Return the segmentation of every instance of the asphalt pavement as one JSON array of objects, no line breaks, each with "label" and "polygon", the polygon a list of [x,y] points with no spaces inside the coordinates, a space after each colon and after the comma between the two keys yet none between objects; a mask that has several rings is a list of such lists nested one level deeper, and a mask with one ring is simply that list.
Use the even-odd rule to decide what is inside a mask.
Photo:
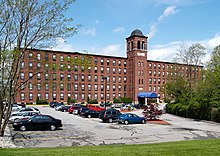
[{"label": "asphalt pavement", "polygon": [[[147,122],[146,124],[134,124],[126,125],[114,123],[103,123],[100,119],[96,118],[89,119],[80,117],[76,115],[70,114],[67,112],[62,112],[56,111],[52,108],[44,106],[37,106],[40,110],[42,114],[48,114],[53,116],[62,120],[63,126],[62,128],[55,131],[27,131],[23,132],[19,131],[14,131],[11,127],[10,130],[13,147],[53,147],[74,146],[97,145],[124,144],[141,144],[152,143],[165,142],[187,140],[209,139],[220,138],[220,124],[212,122],[204,121],[198,121],[191,119],[183,118],[168,114],[161,115],[161,119],[171,124],[169,125],[151,124]],[[138,115],[142,115],[142,110],[132,111]],[[1,139],[0,144],[1,146]]]}]

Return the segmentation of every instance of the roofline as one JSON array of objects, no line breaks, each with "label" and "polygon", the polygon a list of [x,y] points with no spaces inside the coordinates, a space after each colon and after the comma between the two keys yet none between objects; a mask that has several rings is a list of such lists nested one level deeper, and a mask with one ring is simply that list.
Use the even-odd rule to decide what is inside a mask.
[{"label": "roofline", "polygon": [[149,37],[145,36],[133,35],[134,36],[130,36],[126,38],[126,40],[130,38],[135,37],[146,38],[147,39]]},{"label": "roofline", "polygon": [[[97,54],[86,53],[82,53],[74,51],[73,52],[67,51],[60,51],[56,50],[42,49],[28,48],[26,50],[41,51],[50,52],[55,53],[53,52],[58,53],[68,53],[72,54],[87,55],[94,56],[103,57],[112,58],[127,59],[127,57],[112,56],[109,56]],[[22,47],[21,49],[23,49]]]},{"label": "roofline", "polygon": [[159,61],[151,60],[147,60],[148,63],[153,62],[162,63],[171,64],[184,65],[195,66],[199,67],[203,67],[205,66],[199,65],[191,65],[183,63],[170,62],[164,61]]}]

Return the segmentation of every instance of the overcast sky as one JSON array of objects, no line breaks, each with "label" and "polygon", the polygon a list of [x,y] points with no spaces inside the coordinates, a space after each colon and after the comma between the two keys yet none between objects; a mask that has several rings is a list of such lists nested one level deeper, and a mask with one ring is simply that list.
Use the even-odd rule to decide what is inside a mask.
[{"label": "overcast sky", "polygon": [[200,42],[207,48],[207,54],[206,59],[207,61],[213,48],[220,43],[220,8],[219,10],[220,0],[77,0],[70,8],[66,15],[66,16],[75,18],[74,19],[73,25],[79,24],[83,25],[77,34],[70,38],[64,39],[58,38],[56,47],[53,47],[54,50],[75,51],[86,51],[92,54],[96,54],[127,57],[126,56],[125,44],[126,42],[125,38],[129,36],[134,29],[140,29],[146,37],[148,35],[148,59],[153,60],[168,61],[172,60],[181,44],[185,43],[190,44]]}]

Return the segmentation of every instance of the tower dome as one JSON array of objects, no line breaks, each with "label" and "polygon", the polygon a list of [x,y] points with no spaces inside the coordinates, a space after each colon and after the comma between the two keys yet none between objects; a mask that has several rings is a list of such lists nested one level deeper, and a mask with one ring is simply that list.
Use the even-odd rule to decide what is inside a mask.
[{"label": "tower dome", "polygon": [[133,31],[132,32],[130,36],[131,38],[131,36],[135,36],[144,37],[143,33],[141,33],[143,32],[138,29],[136,29]]}]

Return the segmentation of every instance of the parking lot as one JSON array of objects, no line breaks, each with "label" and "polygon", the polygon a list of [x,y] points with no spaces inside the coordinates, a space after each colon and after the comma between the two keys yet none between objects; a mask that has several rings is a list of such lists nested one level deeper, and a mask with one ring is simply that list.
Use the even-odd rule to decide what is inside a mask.
[{"label": "parking lot", "polygon": [[[62,120],[63,127],[55,131],[24,131],[26,132],[19,131],[15,131],[11,128],[12,137],[14,142],[17,146],[26,147],[47,147],[70,146],[99,145],[120,144],[139,144],[150,143],[163,142],[184,140],[207,139],[216,138],[220,138],[220,124],[210,122],[198,121],[182,118],[167,114],[165,114],[160,118],[170,123],[170,125],[150,124],[152,123],[140,124],[132,124],[126,125],[114,123],[103,123],[100,119],[96,118],[83,118],[76,115],[70,114],[66,112],[55,111],[54,109],[47,106],[36,106],[41,112],[43,114],[47,114]],[[141,116],[141,109],[133,112]]]}]

